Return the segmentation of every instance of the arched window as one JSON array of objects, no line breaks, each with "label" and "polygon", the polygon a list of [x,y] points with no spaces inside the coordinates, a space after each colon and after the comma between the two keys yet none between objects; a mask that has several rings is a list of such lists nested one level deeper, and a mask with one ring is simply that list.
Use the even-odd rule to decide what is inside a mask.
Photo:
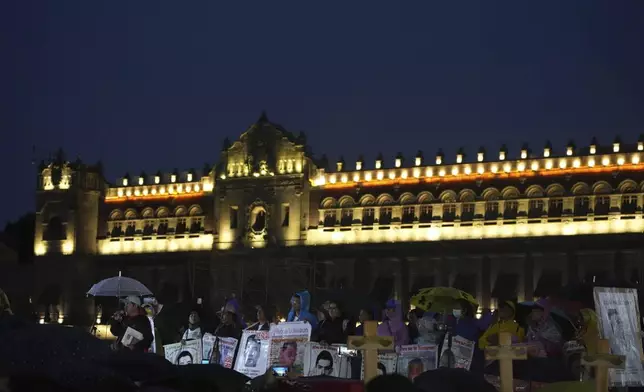
[{"label": "arched window", "polygon": [[55,216],[50,219],[45,228],[43,232],[43,240],[48,241],[58,241],[66,239],[66,231],[65,226],[60,218]]}]

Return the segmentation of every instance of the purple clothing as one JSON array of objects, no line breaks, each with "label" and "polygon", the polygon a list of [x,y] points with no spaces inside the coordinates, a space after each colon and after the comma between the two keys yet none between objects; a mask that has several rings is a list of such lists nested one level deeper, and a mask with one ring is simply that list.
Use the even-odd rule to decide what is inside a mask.
[{"label": "purple clothing", "polygon": [[387,304],[387,308],[394,308],[394,314],[391,318],[387,318],[386,313],[383,314],[383,322],[378,326],[377,333],[378,336],[393,336],[395,345],[398,346],[410,344],[408,329],[404,322],[402,308],[400,303],[391,299]]}]

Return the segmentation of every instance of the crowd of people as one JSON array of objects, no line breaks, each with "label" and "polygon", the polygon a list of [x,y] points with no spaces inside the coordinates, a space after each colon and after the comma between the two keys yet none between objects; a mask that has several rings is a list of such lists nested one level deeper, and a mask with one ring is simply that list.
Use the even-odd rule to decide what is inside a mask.
[{"label": "crowd of people", "polygon": [[[517,303],[508,300],[499,302],[497,311],[477,311],[474,305],[464,300],[455,301],[451,309],[444,312],[426,312],[419,309],[403,309],[400,302],[392,299],[383,304],[382,313],[366,306],[356,312],[355,316],[344,310],[340,301],[326,301],[316,308],[311,307],[311,294],[305,290],[294,294],[290,300],[290,308],[283,321],[306,321],[312,326],[311,340],[323,344],[345,344],[349,336],[363,334],[363,324],[369,320],[379,321],[377,332],[379,336],[393,336],[396,346],[421,343],[443,344],[446,333],[464,338],[476,343],[470,368],[470,372],[483,373],[486,366],[483,351],[486,347],[499,344],[499,332],[511,333],[513,343],[527,343],[530,358],[564,358],[564,344],[569,340],[576,339],[589,347],[588,351],[593,352],[598,333],[594,313],[591,309],[583,309],[579,314],[577,329],[579,336],[567,336],[548,309],[536,302],[525,314],[517,315]],[[257,305],[251,321],[247,322],[240,312],[240,306],[235,298],[228,300],[218,314],[218,319],[209,325],[202,324],[200,312],[192,309],[186,316],[186,323],[178,333],[163,336],[161,323],[154,322],[164,307],[152,298],[142,300],[136,297],[127,297],[125,310],[115,314],[111,321],[111,331],[117,338],[117,347],[129,326],[143,333],[144,338],[130,349],[162,353],[162,345],[199,339],[207,332],[219,337],[229,337],[240,339],[243,329],[268,331],[272,324],[280,323],[280,316],[274,306]]]}]

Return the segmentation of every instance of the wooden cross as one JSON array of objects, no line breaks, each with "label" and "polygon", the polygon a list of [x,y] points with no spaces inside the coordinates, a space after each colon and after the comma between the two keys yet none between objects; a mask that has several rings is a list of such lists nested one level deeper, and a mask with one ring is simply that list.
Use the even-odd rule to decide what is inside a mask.
[{"label": "wooden cross", "polygon": [[366,321],[364,324],[364,336],[348,336],[348,348],[363,351],[364,371],[364,380],[365,384],[374,378],[378,376],[378,350],[394,350],[394,338],[391,336],[377,336],[377,321]]},{"label": "wooden cross", "polygon": [[523,360],[527,359],[527,346],[512,346],[512,335],[507,332],[501,332],[499,335],[499,346],[493,346],[485,348],[485,360],[498,360],[499,362],[501,388],[501,392],[514,392],[513,367],[513,360]]},{"label": "wooden cross", "polygon": [[625,356],[609,354],[609,340],[605,339],[598,339],[597,344],[597,354],[585,355],[582,359],[582,365],[595,368],[595,384],[596,392],[608,392],[608,368],[619,368],[623,369],[625,365]]}]

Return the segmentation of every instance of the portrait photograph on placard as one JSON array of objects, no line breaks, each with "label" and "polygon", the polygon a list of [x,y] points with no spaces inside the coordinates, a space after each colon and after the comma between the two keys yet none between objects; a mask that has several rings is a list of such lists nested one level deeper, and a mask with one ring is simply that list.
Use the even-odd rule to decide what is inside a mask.
[{"label": "portrait photograph on placard", "polygon": [[269,336],[269,331],[261,331],[245,330],[242,335],[234,369],[239,372],[251,378],[263,375],[268,368]]},{"label": "portrait photograph on placard", "polygon": [[167,360],[173,364],[181,366],[184,365],[201,364],[202,360],[202,344],[201,340],[191,340],[184,344],[178,343],[168,345],[164,345],[164,351],[166,360]]},{"label": "portrait photograph on placard", "polygon": [[436,369],[437,363],[438,348],[436,344],[421,344],[419,345],[404,345],[400,347],[400,352],[398,357],[397,370],[398,373],[407,377],[413,381],[417,376],[426,371]]},{"label": "portrait photograph on placard", "polygon": [[341,377],[347,372],[343,367],[348,367],[348,361],[343,361],[339,354],[339,350],[338,347],[327,346],[316,343],[310,342],[306,344],[306,354],[304,362],[304,375],[309,377],[314,376],[324,376]]},{"label": "portrait photograph on placard", "polygon": [[310,341],[311,329],[311,324],[304,322],[291,322],[289,323],[281,323],[277,325],[273,325],[270,330],[270,339],[269,366],[285,366],[290,368],[294,374],[304,375],[304,363],[306,344]]},{"label": "portrait photograph on placard", "polygon": [[609,374],[610,385],[617,387],[631,387],[644,385],[644,372],[642,347],[638,296],[636,289],[594,287],[594,294],[595,306],[598,319],[601,338],[609,340],[611,354],[626,356],[625,369],[610,369]]},{"label": "portrait photograph on placard", "polygon": [[[385,353],[383,354],[378,354],[378,362],[377,367],[378,375],[384,375],[396,373],[397,367],[397,363],[398,355],[395,353]],[[364,380],[364,361],[362,361],[361,370],[361,379]]]}]

